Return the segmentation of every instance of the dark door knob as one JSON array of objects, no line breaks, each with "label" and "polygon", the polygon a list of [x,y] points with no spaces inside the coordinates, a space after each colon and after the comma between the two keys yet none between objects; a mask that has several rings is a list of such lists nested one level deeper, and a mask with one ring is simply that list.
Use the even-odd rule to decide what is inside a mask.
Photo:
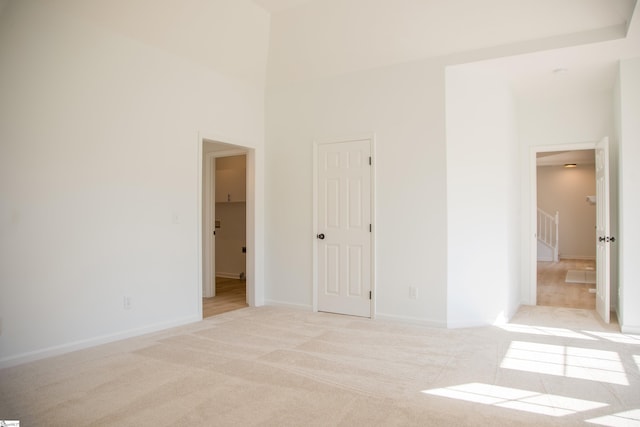
[{"label": "dark door knob", "polygon": [[318,234],[317,237],[318,239],[323,240],[325,237],[325,235],[321,233],[322,234]]}]

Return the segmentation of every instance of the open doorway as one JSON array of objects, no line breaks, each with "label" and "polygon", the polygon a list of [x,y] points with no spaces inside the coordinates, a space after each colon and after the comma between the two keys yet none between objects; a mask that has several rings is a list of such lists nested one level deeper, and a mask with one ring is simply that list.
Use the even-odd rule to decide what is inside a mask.
[{"label": "open doorway", "polygon": [[210,256],[215,257],[210,262],[213,278],[210,295],[203,294],[203,318],[242,308],[247,306],[246,287],[246,155],[219,155],[205,156],[209,163],[209,174],[215,184],[208,187],[213,194],[202,197],[210,203],[208,221],[213,220],[213,235]]},{"label": "open doorway", "polygon": [[203,318],[248,306],[255,300],[255,284],[252,273],[255,257],[250,256],[255,238],[251,221],[255,216],[253,198],[253,151],[247,148],[202,138],[201,189],[202,213],[201,217],[202,265],[201,311]]},{"label": "open doorway", "polygon": [[595,150],[591,149],[541,152],[536,153],[537,246],[536,299],[538,305],[587,309],[594,310],[596,305],[596,201]]}]

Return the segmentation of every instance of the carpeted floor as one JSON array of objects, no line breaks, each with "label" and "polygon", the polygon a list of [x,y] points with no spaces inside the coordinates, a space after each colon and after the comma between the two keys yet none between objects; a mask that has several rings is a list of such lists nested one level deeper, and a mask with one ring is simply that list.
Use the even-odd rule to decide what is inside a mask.
[{"label": "carpeted floor", "polygon": [[566,276],[565,281],[566,283],[589,284],[596,284],[596,272],[592,270],[568,270]]},{"label": "carpeted floor", "polygon": [[19,419],[24,426],[236,426],[266,425],[275,426],[341,425],[346,426],[583,425],[585,421],[605,423],[640,422],[640,337],[619,334],[615,325],[601,325],[593,311],[547,307],[523,307],[508,326],[449,330],[272,307],[240,309],[187,326],[84,350],[7,369],[0,370],[0,419]]}]

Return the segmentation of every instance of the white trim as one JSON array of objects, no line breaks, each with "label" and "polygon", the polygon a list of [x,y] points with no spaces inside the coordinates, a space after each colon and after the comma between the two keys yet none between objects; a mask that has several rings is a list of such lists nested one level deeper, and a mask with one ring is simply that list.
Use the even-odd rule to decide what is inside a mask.
[{"label": "white trim", "polygon": [[531,146],[529,154],[529,167],[530,207],[528,224],[526,226],[529,231],[529,260],[528,258],[529,269],[528,298],[523,303],[527,305],[537,305],[537,201],[537,165],[536,161],[537,153],[542,152],[567,151],[595,149],[597,141],[590,142],[582,142],[562,144]]},{"label": "white trim", "polygon": [[[215,193],[215,176],[216,170],[215,166],[210,163],[211,160],[223,157],[240,156],[245,156],[245,165],[248,161],[248,149],[236,149],[232,148],[223,150],[208,152],[205,156],[207,162],[202,174],[207,173],[207,178],[205,181],[205,192],[204,190],[205,199],[211,199],[206,201],[212,204],[203,212],[209,224],[213,224],[215,212],[215,197],[211,198],[211,194]],[[210,278],[219,277],[239,278],[239,275],[223,276],[219,273],[215,272],[215,262],[208,264],[208,261],[203,260],[203,275],[207,276],[211,275]],[[215,251],[214,240],[211,233],[205,233],[205,244],[208,245],[208,250],[215,258]],[[209,288],[209,292],[203,291],[204,297],[212,297],[216,296],[215,280],[208,280]],[[209,141],[216,144],[229,145],[215,141]]]},{"label": "white trim", "polygon": [[621,328],[621,332],[624,334],[640,334],[640,326],[630,326],[622,325]]},{"label": "white trim", "polygon": [[[529,240],[530,255],[529,260],[529,274],[528,297],[523,303],[536,306],[537,304],[537,219],[537,147],[531,147],[529,156],[530,182],[530,208],[529,224],[527,224]],[[535,257],[535,263],[531,261],[531,257]]]},{"label": "white trim", "polygon": [[240,279],[242,273],[219,272],[216,272],[215,275],[215,277],[225,278],[234,279]]},{"label": "white trim", "polygon": [[[215,158],[213,151],[205,154],[205,158],[203,172],[203,179],[204,185],[203,192],[203,202],[204,206],[203,211],[204,218],[203,223],[212,224],[214,219],[215,213],[212,208],[215,204],[212,195],[215,188],[215,167],[213,162]],[[203,297],[215,297],[215,263],[210,261],[211,259],[215,259],[215,248],[212,233],[203,233],[204,238],[203,247],[203,254],[207,254],[210,257],[209,260],[203,259]]]},{"label": "white trim", "polygon": [[375,320],[380,321],[385,321],[397,323],[411,324],[429,327],[446,328],[447,326],[446,322],[439,321],[419,318],[407,316],[403,316],[391,314],[378,313]]},{"label": "white trim", "polygon": [[318,149],[320,144],[329,144],[356,141],[368,140],[370,145],[370,150],[372,161],[370,172],[370,181],[371,185],[370,190],[371,195],[370,206],[371,224],[372,228],[371,235],[371,290],[372,296],[370,302],[370,319],[376,319],[376,247],[375,243],[376,239],[376,202],[376,134],[372,132],[349,136],[322,138],[315,139],[313,143],[313,158],[312,173],[313,177],[312,194],[312,311],[318,312],[318,282],[317,247],[316,236],[318,232],[317,224],[318,220],[317,210],[318,206]]},{"label": "white trim", "polygon": [[198,132],[197,137],[197,154],[196,195],[197,207],[196,211],[197,215],[196,221],[197,227],[197,277],[198,281],[197,292],[197,298],[198,298],[196,306],[198,311],[198,318],[203,319],[202,300],[203,296],[203,244],[202,238],[203,232],[203,202],[202,198],[203,190],[202,186],[204,170],[203,169],[203,139]]},{"label": "white trim", "polygon": [[370,137],[372,162],[371,167],[371,212],[370,212],[372,228],[371,251],[371,289],[372,295],[371,304],[371,319],[377,319],[376,298],[376,268],[377,264],[376,259],[376,190],[376,167],[377,163],[376,148],[376,134],[371,132]]},{"label": "white trim", "polygon": [[[247,249],[245,265],[247,301],[248,305],[253,307],[264,305],[264,270],[258,265],[262,266],[264,254],[264,249],[263,244],[258,244],[258,238],[257,233],[263,229],[259,228],[259,221],[263,221],[263,216],[257,218],[257,209],[256,198],[258,197],[257,190],[257,179],[256,168],[258,167],[257,163],[256,149],[250,149],[246,154],[246,195],[245,199],[246,225],[246,237]],[[263,243],[262,238],[259,242]]]},{"label": "white trim", "polygon": [[314,310],[313,306],[306,304],[299,304],[268,299],[265,301],[265,305],[279,307],[289,308],[306,311],[310,311],[317,312],[317,310]]},{"label": "white trim", "polygon": [[484,327],[502,324],[507,323],[503,321],[499,322],[484,321],[477,319],[470,319],[466,320],[462,319],[447,323],[446,328],[450,329],[473,328]]},{"label": "white trim", "polygon": [[375,132],[370,132],[368,133],[360,133],[349,135],[344,135],[336,137],[321,137],[314,139],[314,144],[327,144],[345,142],[367,140],[375,141]]},{"label": "white trim", "polygon": [[318,252],[316,238],[318,231],[318,154],[319,142],[315,140],[313,144],[312,169],[312,177],[313,181],[312,186],[312,243],[312,310],[317,313],[318,310]]},{"label": "white trim", "polygon": [[596,256],[589,256],[567,255],[564,255],[560,256],[561,261],[562,260],[568,260],[572,259],[581,260],[595,260],[596,258]]},{"label": "white trim", "polygon": [[191,316],[166,322],[162,322],[111,334],[104,335],[87,339],[50,347],[43,349],[11,356],[0,360],[0,369],[6,368],[50,357],[56,356],[121,340],[129,338],[142,336],[147,334],[201,321],[201,316]]},{"label": "white trim", "polygon": [[[247,154],[248,148],[246,149],[232,149],[216,151],[210,152],[206,154],[212,154],[214,158],[215,157],[227,157],[245,155]],[[217,144],[224,144],[217,141],[211,141],[207,140],[207,142],[209,142]]]}]

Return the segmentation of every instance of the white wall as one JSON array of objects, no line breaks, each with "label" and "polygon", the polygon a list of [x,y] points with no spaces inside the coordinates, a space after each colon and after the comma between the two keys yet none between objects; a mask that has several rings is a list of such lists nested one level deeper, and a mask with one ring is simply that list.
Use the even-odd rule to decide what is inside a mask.
[{"label": "white wall", "polygon": [[448,295],[447,300],[447,325],[456,327],[495,323],[508,320],[518,308],[520,299],[518,286],[519,268],[519,176],[516,166],[519,154],[516,129],[515,104],[508,82],[489,71],[485,71],[475,65],[448,67],[446,71],[447,188]]},{"label": "white wall", "polygon": [[613,128],[613,113],[612,109],[613,87],[604,90],[584,91],[577,93],[556,94],[552,92],[540,94],[536,96],[517,97],[518,105],[518,133],[524,147],[598,141],[604,136],[612,136]]},{"label": "white wall", "polygon": [[620,280],[621,312],[621,324],[623,332],[640,333],[640,311],[637,306],[640,299],[640,227],[640,193],[637,188],[640,181],[640,169],[637,164],[640,160],[640,95],[640,58],[620,61],[620,118],[619,165],[620,217],[618,246],[619,244],[620,268],[619,276]]},{"label": "white wall", "polygon": [[[375,132],[376,150],[374,155],[376,195],[375,231],[377,252],[375,301],[378,316],[400,318],[441,325],[446,323],[446,212],[444,110],[444,75],[442,64],[427,62],[415,62],[401,65],[301,83],[269,87],[267,92],[266,229],[266,276],[268,301],[312,307],[312,247],[315,243],[312,220],[312,158],[314,138],[349,137]],[[409,299],[409,286],[418,287],[418,299]]]},{"label": "white wall", "polygon": [[[151,37],[137,37],[110,21],[97,19],[104,3],[75,2],[10,1],[0,16],[0,219],[0,314],[3,323],[0,338],[0,366],[198,319],[200,281],[198,275],[198,130],[208,130],[255,147],[257,183],[262,181],[263,131],[263,82],[268,35],[268,15],[250,1],[208,2],[206,13],[240,13],[248,26],[201,29],[215,36],[245,40],[263,76],[244,74],[249,58],[224,57],[237,62],[215,72],[216,63],[192,61],[192,53],[181,55]],[[116,22],[172,22],[172,31],[192,30],[189,18],[182,23],[171,21],[171,8],[145,8],[137,1],[119,3]],[[123,297],[131,297],[132,309],[123,309]],[[144,24],[148,36],[157,29]]]},{"label": "white wall", "polygon": [[553,216],[557,210],[560,214],[559,237],[559,254],[561,258],[576,259],[595,259],[596,253],[596,205],[586,202],[586,196],[595,195],[595,164],[578,164],[576,168],[566,168],[562,166],[537,166],[537,206]]},{"label": "white wall", "polygon": [[[605,136],[612,136],[614,131],[613,112],[613,88],[603,90],[583,90],[578,93],[557,93],[552,91],[536,94],[527,93],[524,97],[516,93],[517,105],[518,137],[521,145],[520,154],[521,175],[522,251],[521,292],[523,304],[535,304],[536,284],[535,245],[535,216],[531,214],[535,209],[535,194],[532,194],[532,168],[535,168],[535,151],[549,151],[560,145],[566,149],[584,149],[586,144],[593,144]],[[616,215],[615,206],[612,205],[612,215]]]}]

